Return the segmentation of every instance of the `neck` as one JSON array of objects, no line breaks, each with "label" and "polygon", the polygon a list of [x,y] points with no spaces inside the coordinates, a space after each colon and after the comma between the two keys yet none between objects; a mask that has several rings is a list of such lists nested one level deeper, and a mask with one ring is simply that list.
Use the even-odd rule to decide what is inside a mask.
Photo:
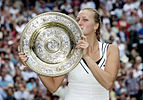
[{"label": "neck", "polygon": [[87,39],[87,43],[88,42],[90,47],[94,50],[96,48],[98,48],[98,41],[95,34],[96,33],[90,35],[86,35]]}]

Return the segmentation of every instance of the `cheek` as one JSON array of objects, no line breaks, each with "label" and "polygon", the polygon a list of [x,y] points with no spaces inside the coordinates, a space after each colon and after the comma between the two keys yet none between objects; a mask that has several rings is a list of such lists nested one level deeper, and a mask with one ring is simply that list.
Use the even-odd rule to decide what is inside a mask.
[{"label": "cheek", "polygon": [[93,32],[94,30],[94,25],[92,24],[87,23],[87,25],[86,23],[83,29],[84,34],[88,34]]}]

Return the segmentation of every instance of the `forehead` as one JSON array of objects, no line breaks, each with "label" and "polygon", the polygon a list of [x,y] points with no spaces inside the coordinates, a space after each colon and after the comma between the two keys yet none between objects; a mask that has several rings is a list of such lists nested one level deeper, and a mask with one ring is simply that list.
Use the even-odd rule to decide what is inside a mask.
[{"label": "forehead", "polygon": [[78,17],[93,17],[94,15],[94,13],[92,11],[88,10],[81,10],[78,14],[77,18]]}]

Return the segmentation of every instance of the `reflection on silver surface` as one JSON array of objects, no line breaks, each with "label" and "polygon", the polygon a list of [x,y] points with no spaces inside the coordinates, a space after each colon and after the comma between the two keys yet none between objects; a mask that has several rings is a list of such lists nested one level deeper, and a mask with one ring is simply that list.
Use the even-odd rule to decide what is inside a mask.
[{"label": "reflection on silver surface", "polygon": [[39,15],[29,21],[22,33],[20,41],[20,51],[25,53],[29,58],[27,62],[26,63],[32,70],[39,74],[47,76],[57,76],[65,74],[74,68],[79,62],[82,56],[82,50],[76,49],[75,48],[76,43],[81,39],[81,37],[82,33],[80,28],[76,22],[70,17],[64,14],[56,12],[48,12]]}]

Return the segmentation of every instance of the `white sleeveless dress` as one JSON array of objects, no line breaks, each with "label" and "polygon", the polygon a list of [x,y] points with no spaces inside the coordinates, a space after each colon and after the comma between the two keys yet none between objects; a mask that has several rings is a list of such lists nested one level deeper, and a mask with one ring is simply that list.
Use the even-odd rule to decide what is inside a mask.
[{"label": "white sleeveless dress", "polygon": [[[67,91],[65,97],[65,99],[63,100],[109,100],[109,91],[107,90],[102,86],[101,85],[94,77],[92,73],[88,67],[88,66],[85,61],[84,59],[81,59],[80,63],[71,71],[69,72],[68,77],[68,82],[69,82]],[[107,56],[107,49],[109,45],[109,44],[99,42],[100,58],[97,62],[96,62],[101,69],[104,70]]]}]

